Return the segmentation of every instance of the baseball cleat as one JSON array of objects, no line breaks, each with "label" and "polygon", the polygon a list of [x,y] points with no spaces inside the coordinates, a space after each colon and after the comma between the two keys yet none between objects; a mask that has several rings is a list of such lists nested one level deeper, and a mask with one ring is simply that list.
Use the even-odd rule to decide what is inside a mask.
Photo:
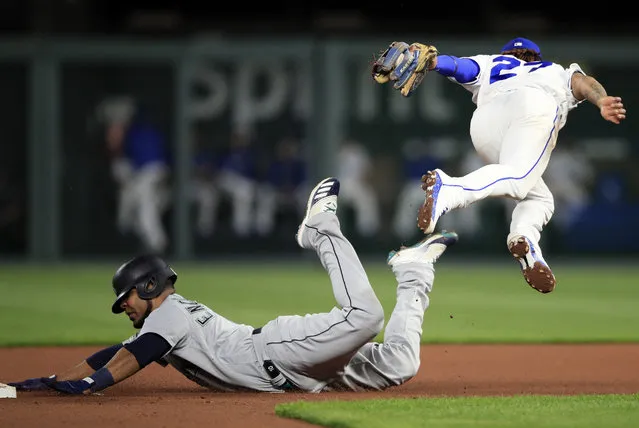
[{"label": "baseball cleat", "polygon": [[520,263],[523,275],[527,283],[534,289],[542,293],[548,293],[554,290],[557,283],[552,271],[541,255],[532,241],[524,236],[520,235],[509,242],[508,247],[510,252],[515,259]]},{"label": "baseball cleat", "polygon": [[410,263],[435,263],[448,247],[454,244],[458,241],[458,235],[454,232],[443,231],[438,233],[432,234],[426,237],[416,244],[409,247],[403,247],[398,251],[391,251],[388,256],[387,260],[387,264],[391,266],[395,266],[399,264]]},{"label": "baseball cleat", "polygon": [[306,229],[306,224],[312,216],[324,212],[331,212],[336,214],[337,208],[337,198],[340,188],[340,183],[338,179],[333,177],[328,177],[319,182],[311,192],[307,204],[305,216],[298,229],[296,236],[296,240],[301,247],[303,235]]},{"label": "baseball cleat", "polygon": [[422,178],[422,189],[426,192],[424,204],[419,208],[417,222],[419,227],[425,234],[429,234],[433,233],[438,219],[448,211],[449,207],[444,204],[441,200],[440,194],[442,189],[442,184],[441,175],[444,173],[438,170],[428,171]]}]

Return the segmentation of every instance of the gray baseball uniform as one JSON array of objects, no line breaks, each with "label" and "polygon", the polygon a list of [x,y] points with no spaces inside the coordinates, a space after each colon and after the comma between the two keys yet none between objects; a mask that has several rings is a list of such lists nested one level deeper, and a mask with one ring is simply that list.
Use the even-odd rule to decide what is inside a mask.
[{"label": "gray baseball uniform", "polygon": [[189,300],[177,294],[171,295],[149,315],[137,336],[146,333],[157,333],[170,344],[171,349],[159,362],[171,365],[190,379],[205,387],[227,391],[252,390],[274,392],[291,389],[313,392],[340,389],[356,390],[379,389],[401,384],[415,375],[419,366],[419,350],[423,319],[433,278],[433,264],[405,264],[393,268],[398,281],[396,306],[387,325],[383,344],[370,342],[382,329],[384,320],[383,310],[354,249],[341,232],[338,218],[333,213],[321,213],[312,217],[307,225],[303,246],[316,251],[329,276],[337,304],[330,312],[304,315],[280,316],[260,328],[232,322],[200,303]]}]

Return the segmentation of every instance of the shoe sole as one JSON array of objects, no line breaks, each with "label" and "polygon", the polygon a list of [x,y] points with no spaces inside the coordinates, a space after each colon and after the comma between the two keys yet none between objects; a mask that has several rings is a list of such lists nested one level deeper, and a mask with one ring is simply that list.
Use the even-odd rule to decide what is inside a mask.
[{"label": "shoe sole", "polygon": [[436,172],[432,171],[425,174],[422,178],[422,189],[426,192],[425,201],[419,209],[417,219],[418,223],[418,227],[422,230],[424,234],[431,234],[434,230],[434,224],[432,224],[432,216],[435,205],[435,201],[433,195],[434,188],[437,182],[437,176]]},{"label": "shoe sole", "polygon": [[333,177],[327,177],[321,181],[314,187],[310,193],[308,198],[307,205],[304,218],[300,224],[296,238],[297,241],[300,246],[302,245],[301,243],[304,231],[304,226],[308,219],[314,197],[319,188],[326,182],[335,178]]},{"label": "shoe sole", "polygon": [[387,263],[390,263],[391,259],[398,253],[403,250],[407,249],[416,248],[425,244],[427,245],[440,244],[444,244],[447,248],[455,244],[458,240],[458,234],[454,232],[443,231],[435,235],[427,237],[415,244],[407,247],[403,246],[398,250],[392,250],[387,257]]},{"label": "shoe sole", "polygon": [[530,255],[530,247],[525,238],[521,237],[510,246],[509,250],[512,255],[520,264],[524,278],[529,285],[534,289],[543,294],[552,292],[555,288],[556,284],[556,280],[550,268],[542,263],[534,260]]}]

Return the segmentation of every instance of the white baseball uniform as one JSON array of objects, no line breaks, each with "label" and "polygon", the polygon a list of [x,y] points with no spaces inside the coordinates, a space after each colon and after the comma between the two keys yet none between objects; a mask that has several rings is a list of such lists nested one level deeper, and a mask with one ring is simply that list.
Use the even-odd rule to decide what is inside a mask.
[{"label": "white baseball uniform", "polygon": [[[352,246],[341,232],[338,217],[331,213],[319,213],[306,222],[308,230],[303,239],[303,247],[315,250],[330,279],[337,304],[330,312],[278,317],[260,328],[232,322],[202,304],[173,293],[156,309],[150,313],[139,333],[129,339],[126,343],[145,333],[154,333],[164,338],[172,348],[158,362],[171,365],[190,379],[207,388],[226,391],[248,390],[274,392],[292,389],[313,392],[340,389],[355,390],[382,389],[405,382],[417,373],[423,320],[434,278],[433,263],[412,263],[393,266],[397,281],[397,303],[386,327],[383,343],[370,342],[381,331],[384,321],[383,309]],[[301,293],[306,284],[299,284]]]},{"label": "white baseball uniform", "polygon": [[[479,73],[475,80],[460,85],[472,93],[472,100],[477,106],[471,121],[470,134],[476,151],[488,164],[462,177],[442,176],[442,196],[446,197],[446,204],[450,209],[464,207],[487,197],[509,197],[519,201],[513,211],[508,240],[517,235],[524,235],[535,242],[539,241],[541,231],[550,219],[554,211],[553,196],[542,178],[557,140],[558,132],[565,125],[568,112],[581,103],[572,95],[571,78],[576,71],[585,75],[578,64],[572,64],[567,68],[555,63],[545,61],[525,62],[510,55],[478,55],[469,57],[479,65]],[[458,83],[453,77],[449,77],[451,81]]]}]

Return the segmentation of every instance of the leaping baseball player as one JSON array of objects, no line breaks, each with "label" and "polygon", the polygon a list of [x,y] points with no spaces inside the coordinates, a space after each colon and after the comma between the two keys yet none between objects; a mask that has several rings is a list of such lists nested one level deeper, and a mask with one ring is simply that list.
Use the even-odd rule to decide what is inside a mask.
[{"label": "leaping baseball player", "polygon": [[390,252],[387,262],[397,278],[397,302],[386,326],[383,343],[372,342],[384,325],[384,312],[354,248],[342,233],[337,215],[340,181],[331,177],[320,181],[309,196],[305,216],[297,231],[296,240],[302,248],[314,250],[329,277],[337,305],[328,312],[302,316],[281,316],[257,328],[226,319],[204,304],[179,295],[176,291],[177,272],[158,256],[138,256],[123,264],[115,273],[112,284],[116,297],[111,309],[113,313],[125,313],[139,332],[123,342],[99,351],[68,370],[49,377],[33,378],[10,384],[23,391],[52,389],[66,394],[86,394],[103,390],[128,378],[151,363],[170,365],[201,386],[220,391],[247,391],[280,392],[291,390],[310,392],[333,390],[382,390],[405,382],[415,376],[420,365],[420,344],[424,313],[429,306],[429,297],[434,281],[434,263],[458,238],[454,231],[431,234],[415,245]]},{"label": "leaping baseball player", "polygon": [[450,55],[440,55],[435,46],[417,43],[393,42],[374,63],[372,70],[373,78],[379,83],[393,82],[393,87],[407,97],[415,91],[428,71],[436,71],[469,91],[476,106],[470,125],[470,135],[475,149],[487,165],[461,177],[451,177],[440,169],[425,172],[422,178],[422,188],[426,193],[423,205],[418,212],[418,227],[428,234],[434,231],[439,218],[451,210],[466,207],[480,200],[491,197],[507,197],[518,201],[513,211],[507,243],[510,253],[520,263],[525,279],[531,287],[542,293],[552,292],[557,280],[543,257],[539,242],[542,230],[550,220],[554,211],[553,195],[542,179],[557,141],[558,133],[565,125],[568,113],[585,100],[598,107],[603,120],[619,125],[627,116],[621,97],[608,95],[601,83],[586,74],[576,62],[567,67],[542,59],[541,51],[537,44],[525,38],[515,38],[504,45],[498,54],[458,57]]}]

